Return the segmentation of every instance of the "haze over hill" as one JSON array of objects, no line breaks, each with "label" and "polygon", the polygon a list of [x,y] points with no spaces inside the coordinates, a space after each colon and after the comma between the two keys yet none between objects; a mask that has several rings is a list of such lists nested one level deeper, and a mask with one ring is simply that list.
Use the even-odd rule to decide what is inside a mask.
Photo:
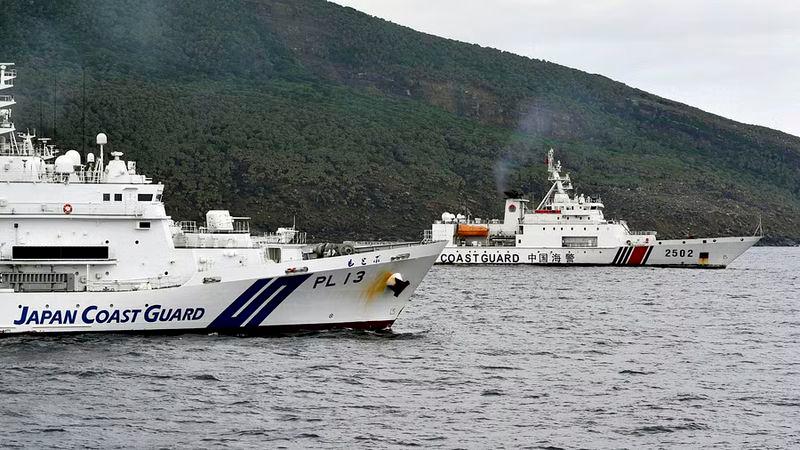
[{"label": "haze over hill", "polygon": [[[499,215],[503,188],[519,188],[539,198],[548,188],[541,160],[551,145],[583,193],[602,195],[609,217],[624,217],[636,229],[657,229],[664,235],[749,233],[761,214],[771,242],[800,241],[800,138],[769,129],[741,124],[618,83],[559,65],[427,35],[322,0],[182,1],[8,1],[0,20],[6,43],[4,59],[18,63],[15,118],[18,127],[43,128],[65,147],[90,150],[96,131],[108,133],[112,148],[137,161],[142,171],[167,184],[166,205],[175,219],[200,219],[205,210],[224,207],[253,217],[253,226],[265,230],[290,223],[295,214],[304,230],[328,238],[413,238],[444,210],[486,217]],[[87,97],[82,107],[81,69],[85,68]],[[86,133],[82,136],[82,110],[86,113]]]}]

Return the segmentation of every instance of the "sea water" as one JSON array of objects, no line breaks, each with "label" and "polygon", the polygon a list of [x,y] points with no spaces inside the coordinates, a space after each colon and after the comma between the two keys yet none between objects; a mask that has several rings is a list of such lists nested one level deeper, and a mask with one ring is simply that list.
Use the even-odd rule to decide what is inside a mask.
[{"label": "sea water", "polygon": [[725,270],[662,269],[614,267],[435,267],[424,281],[391,332],[322,332],[268,338],[207,335],[155,336],[98,335],[0,338],[0,444],[4,447],[362,447],[630,447],[655,446],[800,447],[800,248],[753,248]]}]

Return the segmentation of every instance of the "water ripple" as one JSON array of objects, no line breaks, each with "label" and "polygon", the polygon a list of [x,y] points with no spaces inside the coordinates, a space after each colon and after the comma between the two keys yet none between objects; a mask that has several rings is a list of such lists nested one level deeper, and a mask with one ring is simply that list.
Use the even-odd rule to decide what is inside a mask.
[{"label": "water ripple", "polygon": [[392,332],[347,331],[292,334],[274,338],[207,335],[159,336],[96,335],[12,337],[0,339],[0,440],[4,447],[229,447],[233,448],[298,447],[552,448],[721,447],[800,447],[800,276],[800,249],[756,248],[727,270],[703,271],[681,269],[489,267],[437,267],[430,273]]}]

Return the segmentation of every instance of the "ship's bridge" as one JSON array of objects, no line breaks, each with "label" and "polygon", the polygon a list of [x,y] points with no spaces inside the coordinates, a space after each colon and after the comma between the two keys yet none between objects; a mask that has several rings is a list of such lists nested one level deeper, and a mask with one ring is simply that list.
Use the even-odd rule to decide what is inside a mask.
[{"label": "ship's bridge", "polygon": [[603,212],[604,205],[600,199],[594,199],[582,195],[571,198],[567,197],[553,202],[545,202],[536,209],[525,216],[525,222],[534,221],[546,220],[550,218],[557,218],[571,216],[576,216],[586,220],[592,220],[600,222],[604,221]]},{"label": "ship's bridge", "polygon": [[548,180],[553,184],[536,209],[525,215],[523,223],[561,222],[563,220],[580,220],[592,223],[605,223],[603,212],[604,206],[600,198],[594,198],[583,195],[571,194],[573,187],[569,174],[561,175],[561,162],[554,160],[554,152],[551,148],[547,155]]}]

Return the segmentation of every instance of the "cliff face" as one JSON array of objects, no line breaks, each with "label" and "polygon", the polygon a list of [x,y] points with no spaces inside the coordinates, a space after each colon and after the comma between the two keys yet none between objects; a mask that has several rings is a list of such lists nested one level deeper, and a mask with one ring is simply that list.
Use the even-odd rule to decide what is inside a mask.
[{"label": "cliff face", "polygon": [[[299,225],[316,236],[330,238],[366,237],[413,238],[445,209],[485,217],[500,215],[502,189],[517,188],[540,197],[548,187],[541,158],[552,145],[581,192],[604,197],[609,217],[626,218],[633,228],[660,230],[664,236],[749,233],[761,214],[770,242],[800,241],[800,138],[764,128],[741,124],[593,75],[547,62],[431,36],[319,0],[203,1],[170,2],[121,0],[67,1],[11,0],[0,24],[7,38],[6,57],[18,64],[16,124],[54,134],[63,147],[91,150],[92,136],[100,129],[110,135],[111,146],[137,160],[142,170],[167,184],[167,205],[174,218],[197,219],[207,209],[223,207],[252,216],[255,227],[268,230],[298,217]],[[81,93],[85,74],[86,96]]]}]

